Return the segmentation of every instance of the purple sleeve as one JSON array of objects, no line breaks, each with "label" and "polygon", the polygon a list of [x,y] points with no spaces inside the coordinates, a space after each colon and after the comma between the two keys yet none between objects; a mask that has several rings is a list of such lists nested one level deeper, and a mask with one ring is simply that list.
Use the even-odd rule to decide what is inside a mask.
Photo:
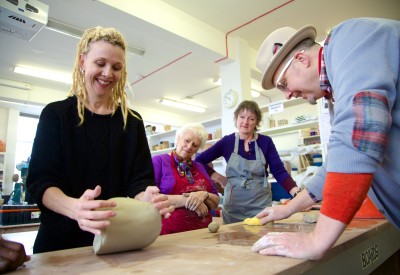
[{"label": "purple sleeve", "polygon": [[159,188],[161,193],[164,194],[170,194],[171,191],[175,183],[175,179],[173,173],[170,160],[170,156],[167,154],[163,154],[161,155],[157,155],[152,157],[153,167],[154,167],[155,185]]},{"label": "purple sleeve", "polygon": [[207,164],[222,156],[223,158],[224,156],[225,161],[228,162],[231,154],[232,153],[234,148],[235,135],[234,133],[229,135],[225,136],[211,147],[197,156],[195,160],[197,162],[201,163],[206,170],[210,169],[207,165]]},{"label": "purple sleeve", "polygon": [[293,181],[288,172],[285,168],[283,163],[271,138],[263,135],[259,135],[258,145],[262,150],[264,154],[266,161],[266,168],[269,166],[272,174],[277,181],[286,191],[290,191],[294,187],[296,186],[295,182]]}]

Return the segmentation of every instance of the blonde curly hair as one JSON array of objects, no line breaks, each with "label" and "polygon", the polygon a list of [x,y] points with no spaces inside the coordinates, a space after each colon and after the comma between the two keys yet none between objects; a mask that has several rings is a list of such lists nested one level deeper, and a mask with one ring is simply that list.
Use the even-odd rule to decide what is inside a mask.
[{"label": "blonde curly hair", "polygon": [[[84,81],[84,75],[81,71],[80,66],[80,56],[86,54],[90,51],[90,44],[100,40],[108,42],[113,45],[121,47],[125,54],[126,50],[126,44],[125,40],[120,32],[113,28],[105,28],[98,26],[86,30],[83,35],[78,45],[77,53],[73,73],[73,82],[70,90],[68,96],[76,96],[78,100],[77,107],[80,120],[79,125],[82,125],[84,121],[85,102],[87,101],[87,93]],[[114,113],[120,103],[124,124],[124,129],[126,126],[128,115],[130,114],[140,119],[138,116],[136,116],[128,106],[128,102],[127,95],[125,91],[125,87],[127,76],[126,65],[125,63],[121,71],[121,77],[117,84],[113,89],[110,95],[109,107]]]}]

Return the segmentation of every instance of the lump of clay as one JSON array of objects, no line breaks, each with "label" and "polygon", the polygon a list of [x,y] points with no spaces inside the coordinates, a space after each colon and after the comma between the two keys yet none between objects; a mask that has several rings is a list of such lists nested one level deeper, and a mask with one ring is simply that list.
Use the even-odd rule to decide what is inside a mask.
[{"label": "lump of clay", "polygon": [[244,220],[244,224],[247,225],[258,226],[262,225],[260,219],[259,219],[255,217],[251,218],[247,218]]},{"label": "lump of clay", "polygon": [[318,219],[319,215],[319,213],[317,212],[308,212],[303,214],[303,221],[306,223],[316,223]]},{"label": "lump of clay", "polygon": [[110,218],[110,226],[103,229],[101,235],[96,235],[94,239],[93,246],[95,254],[106,254],[141,249],[153,243],[159,235],[161,231],[161,217],[157,208],[150,203],[138,201],[138,200],[130,198],[112,198],[111,200],[115,202],[118,205],[114,208],[104,208],[100,210],[113,210],[117,212],[116,216]]},{"label": "lump of clay", "polygon": [[208,225],[208,229],[211,233],[215,233],[218,232],[220,226],[218,222],[212,221],[214,222],[212,222]]}]

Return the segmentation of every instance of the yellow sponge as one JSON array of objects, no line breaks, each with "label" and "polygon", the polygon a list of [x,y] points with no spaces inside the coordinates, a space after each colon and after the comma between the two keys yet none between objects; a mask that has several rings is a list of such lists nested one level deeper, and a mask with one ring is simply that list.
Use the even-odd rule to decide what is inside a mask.
[{"label": "yellow sponge", "polygon": [[259,226],[262,225],[260,221],[261,220],[255,217],[252,218],[247,218],[244,220],[244,224],[247,225]]}]

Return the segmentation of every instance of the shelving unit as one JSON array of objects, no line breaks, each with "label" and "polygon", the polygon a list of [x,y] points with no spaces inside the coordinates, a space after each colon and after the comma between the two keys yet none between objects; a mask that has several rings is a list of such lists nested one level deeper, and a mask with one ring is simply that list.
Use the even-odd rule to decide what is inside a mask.
[{"label": "shelving unit", "polygon": [[[163,141],[168,141],[169,143],[170,144],[175,143],[176,132],[177,130],[173,129],[175,130],[172,130],[161,133],[154,134],[147,137],[151,152],[152,156],[166,153],[171,151],[174,147],[175,146],[171,146],[167,148],[159,150],[152,150],[153,145],[158,145]],[[221,127],[221,118],[215,118],[200,123],[207,129],[208,133],[212,133],[216,131],[217,131],[217,129]],[[207,140],[206,144],[212,144],[219,140],[218,138],[215,138],[211,140]]]},{"label": "shelving unit", "polygon": [[300,137],[298,141],[298,145],[305,145],[320,144],[321,142],[320,135],[314,135],[312,136],[304,137]]},{"label": "shelving unit", "polygon": [[4,152],[0,152],[0,189],[3,189],[4,185],[5,177],[5,173],[6,157],[6,153]]},{"label": "shelving unit", "polygon": [[[314,109],[307,108],[308,113],[304,113],[305,109],[303,107],[309,104],[307,101],[301,98],[297,98],[295,99],[273,102],[273,104],[282,103],[285,111],[278,113],[270,114],[270,104],[260,107],[264,116],[263,123],[269,123],[268,119],[274,118],[274,120],[287,119],[289,123],[287,125],[261,129],[258,133],[265,135],[272,136],[276,147],[282,160],[290,162],[291,167],[302,168],[302,164],[301,159],[308,155],[318,154],[322,154],[321,144],[321,140],[319,135],[308,136],[303,132],[307,129],[319,128],[318,111],[318,107],[316,104]],[[297,123],[291,123],[292,121],[296,121],[296,117],[304,115],[309,116],[315,119]]]},{"label": "shelving unit", "polygon": [[168,141],[170,144],[175,142],[175,140],[176,130],[172,130],[168,131],[147,136],[148,142],[150,147],[151,153],[156,152],[162,151],[168,149],[168,148],[161,150],[152,150],[152,148],[154,145],[158,145],[162,142],[160,141]]},{"label": "shelving unit", "polygon": [[[289,156],[282,154],[290,149],[292,149],[298,145],[306,144],[306,140],[311,140],[313,144],[318,143],[314,140],[319,138],[315,136],[307,137],[303,137],[299,134],[301,130],[309,128],[319,128],[319,123],[318,119],[309,121],[270,128],[261,129],[258,133],[265,135],[274,136],[274,142],[282,158]],[[274,118],[290,115],[294,116],[299,115],[304,115],[301,108],[297,107],[308,103],[307,101],[301,98],[281,101],[285,109],[284,112],[273,115]],[[159,145],[161,141],[168,141],[170,144],[175,142],[176,129],[169,131],[148,136],[149,145],[151,149],[155,145]],[[207,121],[201,122],[206,128],[209,133],[213,133],[221,128],[221,118],[215,118]],[[169,146],[171,147],[159,150],[152,150],[151,152],[152,156],[170,152],[173,148],[173,146]],[[212,163],[217,167],[224,171],[224,160],[216,160]],[[260,106],[261,111],[264,113],[269,113],[269,104],[265,106]],[[206,144],[213,144],[220,139],[213,136],[212,140],[207,140]],[[293,142],[293,139],[298,140],[298,142]],[[274,102],[275,104],[280,102]],[[290,154],[289,157],[293,157]]]}]

